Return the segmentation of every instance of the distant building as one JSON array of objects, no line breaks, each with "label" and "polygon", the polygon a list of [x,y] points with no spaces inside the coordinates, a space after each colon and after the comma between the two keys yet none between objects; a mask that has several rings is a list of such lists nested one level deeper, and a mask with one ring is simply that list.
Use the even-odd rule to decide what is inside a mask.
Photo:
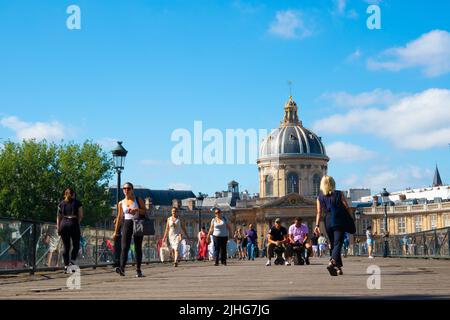
[{"label": "distant building", "polygon": [[443,185],[440,175],[437,165],[436,166],[433,182],[433,187],[438,187],[443,186]]},{"label": "distant building", "polygon": [[[202,204],[202,208],[207,209],[211,209],[217,207],[221,209],[222,211],[227,210],[229,211],[232,208],[236,206],[237,201],[244,197],[244,193],[239,193],[239,184],[235,181],[231,181],[228,185],[228,191],[221,191],[215,192],[214,196],[209,196],[205,197]],[[182,206],[187,206],[188,202],[193,198],[187,198],[182,201]]]},{"label": "distant building", "polygon": [[[321,179],[327,172],[329,158],[326,153],[322,140],[313,132],[304,127],[298,116],[298,106],[291,96],[284,106],[284,117],[279,127],[271,132],[262,143],[257,161],[259,182],[259,194],[252,197],[247,196],[238,201],[233,211],[235,224],[238,225],[251,223],[255,225],[259,238],[259,246],[262,247],[262,241],[267,235],[269,228],[273,225],[275,218],[280,218],[286,228],[294,222],[295,217],[301,216],[311,232],[315,225],[316,205],[316,198],[319,193]],[[326,230],[322,224],[321,229]]]},{"label": "distant building", "polygon": [[366,197],[370,197],[371,193],[371,190],[369,189],[363,189],[351,188],[353,189],[350,189],[346,192],[347,200],[348,198],[351,202],[356,201],[361,201],[361,198]]},{"label": "distant building", "polygon": [[[389,197],[392,202],[387,206],[388,224],[388,230],[391,235],[420,232],[443,228],[450,227],[450,185],[443,184],[437,166],[436,168],[433,183],[433,187],[412,189],[408,189],[400,191],[391,192]],[[368,201],[372,201],[372,206],[361,206],[358,210],[361,219],[365,219],[373,227],[373,231],[381,235],[384,231],[384,207],[381,203],[381,198],[379,194],[372,197],[363,197],[361,202]]]}]

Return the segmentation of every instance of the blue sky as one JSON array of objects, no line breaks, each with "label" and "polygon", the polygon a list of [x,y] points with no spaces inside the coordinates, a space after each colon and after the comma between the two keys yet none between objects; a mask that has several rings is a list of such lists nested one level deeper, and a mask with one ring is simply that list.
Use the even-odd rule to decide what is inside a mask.
[{"label": "blue sky", "polygon": [[[445,183],[450,179],[450,25],[450,1],[365,1],[361,0],[285,1],[61,1],[44,1],[0,0],[0,138],[15,140],[32,137],[81,142],[88,139],[102,143],[107,151],[113,146],[112,141],[122,140],[129,153],[123,178],[153,189],[187,188],[208,193],[224,189],[228,181],[235,180],[251,193],[258,192],[257,164],[235,165],[172,165],[170,152],[177,142],[170,141],[172,132],[181,127],[193,132],[194,121],[202,121],[204,129],[271,129],[277,127],[283,116],[283,105],[290,96],[287,81],[291,79],[293,96],[300,107],[299,114],[304,126],[313,130],[322,137],[330,157],[329,173],[337,179],[339,188],[366,187],[376,192],[385,186],[390,190],[431,185],[436,162]],[[366,25],[368,6],[374,3],[381,8],[381,30],[369,30]],[[81,9],[81,30],[68,30],[66,8],[74,3]]]}]

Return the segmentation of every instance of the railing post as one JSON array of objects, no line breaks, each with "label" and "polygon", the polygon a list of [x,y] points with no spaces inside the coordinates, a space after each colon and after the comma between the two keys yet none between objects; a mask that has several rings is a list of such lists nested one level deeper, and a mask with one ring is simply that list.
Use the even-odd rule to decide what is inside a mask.
[{"label": "railing post", "polygon": [[148,241],[148,245],[147,249],[148,248],[147,252],[148,256],[148,263],[152,262],[151,261],[151,256],[150,252],[151,254],[150,240],[150,236],[147,236]]},{"label": "railing post", "polygon": [[32,275],[34,275],[36,271],[36,258],[37,252],[36,254],[37,246],[37,227],[36,223],[33,223],[32,228],[32,235],[31,239],[32,243],[31,262],[31,266],[30,273]]},{"label": "railing post", "polygon": [[439,243],[437,232],[435,229],[434,234],[434,250],[433,255],[435,256],[439,255],[437,253],[439,246],[437,245],[439,245],[438,241]]},{"label": "railing post", "polygon": [[98,228],[95,228],[95,251],[94,249],[95,255],[95,268],[97,268],[98,264]]},{"label": "railing post", "polygon": [[450,228],[448,228],[447,230],[447,234],[448,250],[448,254],[450,257]]},{"label": "railing post", "polygon": [[427,252],[426,236],[424,231],[422,234],[422,256],[426,256]]}]

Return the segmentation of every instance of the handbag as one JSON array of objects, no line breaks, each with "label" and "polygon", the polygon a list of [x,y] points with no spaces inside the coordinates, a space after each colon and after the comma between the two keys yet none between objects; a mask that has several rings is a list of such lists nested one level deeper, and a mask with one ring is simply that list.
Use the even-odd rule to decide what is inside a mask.
[{"label": "handbag", "polygon": [[[154,235],[155,233],[154,225],[154,221],[145,215],[144,217],[140,217],[133,220],[133,236],[145,236]],[[139,209],[141,208],[139,201],[139,198],[136,198],[136,199]]]},{"label": "handbag", "polygon": [[345,232],[352,234],[356,233],[356,228],[355,223],[353,219],[348,212],[341,199],[341,192],[337,191],[335,196],[335,200],[334,205],[331,206],[331,226],[341,228]]},{"label": "handbag", "polygon": [[154,225],[154,221],[150,219],[146,218],[143,218],[139,219],[135,219],[134,222],[133,235],[136,236],[146,236],[153,235],[155,234]]}]

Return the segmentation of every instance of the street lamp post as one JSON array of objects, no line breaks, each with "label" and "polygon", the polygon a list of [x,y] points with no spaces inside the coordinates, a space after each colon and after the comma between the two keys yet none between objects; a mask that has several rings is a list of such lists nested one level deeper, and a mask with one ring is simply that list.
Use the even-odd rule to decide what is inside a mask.
[{"label": "street lamp post", "polygon": [[360,245],[359,243],[361,234],[360,233],[361,228],[360,225],[361,212],[359,208],[357,208],[355,212],[356,225],[357,229],[355,241],[356,239],[358,240],[354,242],[354,252],[356,251],[355,248],[357,248],[358,256],[361,254],[360,251]]},{"label": "street lamp post", "polygon": [[[112,151],[114,163],[114,169],[116,170],[117,176],[117,182],[116,199],[117,206],[120,200],[120,196],[121,176],[121,172],[123,171],[124,167],[125,159],[127,155],[128,151],[122,146],[122,143],[124,142],[118,141],[116,146]],[[119,211],[117,207],[117,208],[117,215]]]},{"label": "street lamp post", "polygon": [[198,210],[198,216],[199,232],[202,230],[201,221],[201,211],[202,205],[204,198],[202,194],[200,192],[199,194],[196,198],[196,206]]},{"label": "street lamp post", "polygon": [[389,254],[389,246],[388,239],[389,233],[388,228],[388,224],[387,207],[390,202],[389,196],[390,194],[391,193],[387,192],[386,188],[384,188],[382,194],[381,192],[382,202],[384,206],[384,255],[382,256],[387,257]]}]

